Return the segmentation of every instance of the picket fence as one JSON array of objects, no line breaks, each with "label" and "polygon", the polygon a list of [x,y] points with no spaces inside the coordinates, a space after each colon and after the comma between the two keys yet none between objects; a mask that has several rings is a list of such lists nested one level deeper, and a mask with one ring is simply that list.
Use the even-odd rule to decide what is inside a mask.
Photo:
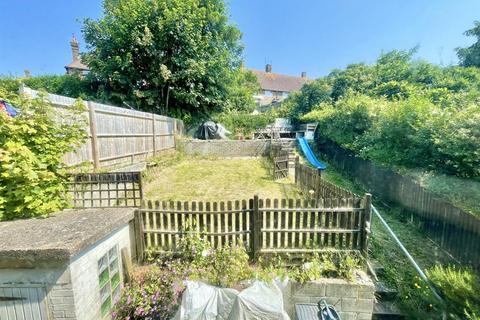
[{"label": "picket fence", "polygon": [[135,219],[137,251],[141,253],[146,251],[157,253],[176,252],[181,238],[192,232],[197,232],[216,248],[228,245],[243,245],[255,260],[261,254],[277,253],[300,254],[317,252],[327,250],[360,251],[366,254],[371,210],[371,195],[366,195],[362,198],[356,197],[312,200],[292,199],[259,199],[257,195],[248,200],[212,202],[186,202],[148,201],[137,211]]}]

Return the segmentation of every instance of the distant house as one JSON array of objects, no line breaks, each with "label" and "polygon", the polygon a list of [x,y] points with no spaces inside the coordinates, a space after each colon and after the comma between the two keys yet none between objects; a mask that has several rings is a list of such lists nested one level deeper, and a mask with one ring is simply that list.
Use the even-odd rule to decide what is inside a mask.
[{"label": "distant house", "polygon": [[84,75],[88,73],[89,69],[86,65],[82,63],[79,51],[79,44],[76,38],[73,36],[70,42],[72,53],[72,62],[69,64],[65,66],[66,72],[68,74],[79,74]]},{"label": "distant house", "polygon": [[309,81],[305,72],[301,72],[301,76],[293,76],[275,73],[272,72],[272,64],[267,64],[264,71],[250,69],[257,77],[261,90],[254,96],[259,107],[269,106],[273,104],[278,103],[285,99],[292,92],[300,90],[303,85]]}]

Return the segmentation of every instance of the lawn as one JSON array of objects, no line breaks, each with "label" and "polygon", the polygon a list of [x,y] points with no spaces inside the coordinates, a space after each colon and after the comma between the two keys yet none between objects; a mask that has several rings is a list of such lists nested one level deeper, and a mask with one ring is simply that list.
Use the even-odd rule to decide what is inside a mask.
[{"label": "lawn", "polygon": [[438,195],[462,209],[480,218],[480,178],[463,178],[455,176],[422,171],[418,170],[406,170],[405,173],[413,177],[424,187],[428,190]]},{"label": "lawn", "polygon": [[173,153],[154,160],[158,165],[147,170],[144,180],[144,193],[146,198],[150,200],[181,201],[223,201],[249,199],[256,193],[262,198],[295,198],[300,196],[291,179],[285,179],[277,181],[272,180],[270,163],[265,159],[248,158],[232,159],[197,157],[183,155],[179,153]]}]

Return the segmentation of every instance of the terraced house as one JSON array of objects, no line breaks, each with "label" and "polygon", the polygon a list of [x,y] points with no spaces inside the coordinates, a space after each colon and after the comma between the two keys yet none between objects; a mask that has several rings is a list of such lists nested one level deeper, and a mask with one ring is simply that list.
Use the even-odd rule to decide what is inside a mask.
[{"label": "terraced house", "polygon": [[257,77],[261,90],[254,96],[257,102],[260,111],[267,109],[271,106],[274,106],[284,100],[292,92],[300,90],[303,85],[309,81],[306,72],[301,72],[301,76],[294,76],[276,73],[272,73],[272,64],[266,64],[264,71],[252,69],[250,69]]}]

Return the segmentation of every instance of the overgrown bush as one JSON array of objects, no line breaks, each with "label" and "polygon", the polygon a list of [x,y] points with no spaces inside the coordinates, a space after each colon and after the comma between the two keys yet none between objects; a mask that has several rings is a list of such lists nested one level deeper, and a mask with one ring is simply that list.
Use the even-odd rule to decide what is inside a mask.
[{"label": "overgrown bush", "polygon": [[445,300],[446,308],[450,318],[455,319],[463,319],[476,320],[480,319],[480,279],[472,270],[450,267],[435,266],[427,271],[428,277],[440,291]]},{"label": "overgrown bush", "polygon": [[20,77],[0,76],[0,88],[10,93],[18,93],[21,83],[32,89],[45,91],[49,93],[61,95],[76,98],[80,98],[88,100],[102,101],[106,101],[102,95],[102,91],[95,79],[89,76],[82,78],[76,74],[70,75],[43,75],[31,77]]},{"label": "overgrown bush", "polygon": [[423,61],[412,60],[412,52],[394,51],[381,56],[375,64],[370,66],[362,64],[351,65],[344,70],[336,70],[326,77],[318,79],[304,87],[298,94],[291,95],[284,104],[289,107],[290,115],[304,122],[319,122],[319,133],[364,157],[381,164],[397,167],[415,168],[419,167],[464,177],[480,177],[480,70],[473,68],[452,67],[442,68]]},{"label": "overgrown bush", "polygon": [[267,112],[259,114],[252,114],[241,112],[231,111],[233,112],[225,112],[218,114],[213,117],[213,120],[225,126],[228,130],[232,132],[233,137],[242,136],[246,138],[250,138],[255,131],[273,123],[277,115],[273,112]]},{"label": "overgrown bush", "polygon": [[237,245],[226,245],[221,248],[214,249],[208,240],[199,233],[195,231],[195,226],[189,225],[186,230],[187,235],[182,238],[179,243],[179,256],[181,260],[188,264],[191,272],[188,276],[192,279],[202,280],[214,285],[225,287],[230,287],[236,285],[242,280],[251,279],[253,276],[253,270],[249,263],[249,258],[244,246],[240,243]]},{"label": "overgrown bush", "polygon": [[4,220],[47,215],[68,205],[65,193],[66,171],[62,158],[65,153],[72,151],[86,139],[86,120],[82,115],[84,108],[82,103],[78,102],[67,111],[61,114],[56,114],[49,103],[42,96],[34,99],[8,92],[0,87],[0,98],[19,108],[20,114],[13,118],[0,110],[0,220]]},{"label": "overgrown bush", "polygon": [[122,292],[120,299],[116,304],[112,313],[112,318],[120,320],[129,319],[150,319],[154,320],[169,319],[173,316],[180,302],[180,298],[184,288],[182,281],[184,277],[182,268],[177,268],[177,265],[168,265],[163,268],[156,266],[149,266],[139,270],[134,276],[132,282],[126,285]]}]

